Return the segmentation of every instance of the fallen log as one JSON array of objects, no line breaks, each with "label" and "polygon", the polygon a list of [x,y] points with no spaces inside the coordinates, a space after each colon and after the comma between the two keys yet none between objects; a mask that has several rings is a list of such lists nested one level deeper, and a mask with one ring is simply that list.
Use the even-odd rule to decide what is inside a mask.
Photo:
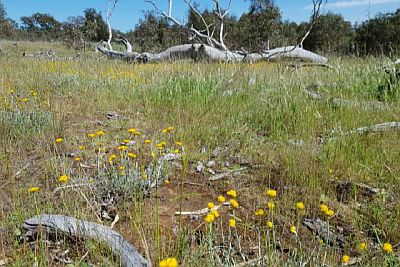
[{"label": "fallen log", "polygon": [[367,109],[378,110],[382,110],[387,108],[388,106],[383,103],[384,102],[376,101],[357,101],[338,98],[330,98],[326,97],[320,93],[318,92],[313,91],[309,89],[305,89],[304,92],[308,97],[314,100],[323,101],[331,104],[337,107],[353,107]]},{"label": "fallen log", "polygon": [[27,231],[26,236],[27,238],[34,239],[41,230],[51,235],[64,235],[72,237],[77,237],[87,239],[93,239],[105,243],[110,246],[114,255],[121,258],[121,265],[125,267],[141,267],[148,266],[148,262],[143,257],[129,242],[116,232],[105,226],[95,223],[77,219],[76,218],[62,215],[50,215],[44,214],[29,219],[24,222],[24,227]]},{"label": "fallen log", "polygon": [[357,128],[348,132],[344,133],[343,135],[362,134],[373,133],[382,132],[390,130],[400,130],[400,122],[387,122],[383,123],[370,126],[363,127]]},{"label": "fallen log", "polygon": [[43,50],[45,51],[40,51],[29,54],[25,52],[23,53],[23,57],[33,58],[40,59],[59,60],[72,60],[76,59],[80,57],[80,54],[74,55],[76,56],[66,57],[61,57],[57,56],[56,52],[52,50]]},{"label": "fallen log", "polygon": [[203,44],[185,44],[171,47],[164,51],[156,54],[148,53],[142,53],[122,51],[116,51],[108,49],[105,42],[101,42],[97,45],[96,49],[111,59],[120,59],[124,60],[144,63],[151,62],[159,62],[183,59],[191,59],[196,61],[203,60],[222,62],[246,62],[271,61],[286,58],[295,58],[317,63],[326,63],[328,59],[297,46],[286,46],[260,52],[261,53],[251,53],[247,54],[229,51],[230,50],[225,51]]}]

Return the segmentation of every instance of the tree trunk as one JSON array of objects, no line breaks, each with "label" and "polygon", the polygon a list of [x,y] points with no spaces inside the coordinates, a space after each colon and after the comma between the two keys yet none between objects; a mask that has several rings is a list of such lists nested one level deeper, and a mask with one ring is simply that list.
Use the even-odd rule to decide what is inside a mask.
[{"label": "tree trunk", "polygon": [[182,59],[203,60],[222,62],[251,62],[275,60],[286,58],[300,59],[303,60],[318,63],[326,63],[329,59],[304,49],[297,46],[286,46],[264,51],[259,53],[251,53],[247,54],[239,52],[225,51],[203,44],[185,44],[171,47],[164,51],[156,54],[148,53],[125,52],[115,51],[109,49],[105,47],[105,42],[98,43],[97,50],[112,59],[121,59],[125,60],[145,63],[150,62],[155,62],[170,61]]}]

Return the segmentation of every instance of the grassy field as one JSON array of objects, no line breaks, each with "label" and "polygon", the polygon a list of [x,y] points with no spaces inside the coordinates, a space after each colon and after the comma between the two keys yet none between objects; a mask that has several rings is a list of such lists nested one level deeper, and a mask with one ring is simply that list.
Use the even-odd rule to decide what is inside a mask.
[{"label": "grassy field", "polygon": [[[190,63],[134,65],[120,61],[111,61],[92,51],[83,52],[77,60],[55,60],[23,58],[22,53],[52,48],[61,56],[72,56],[77,52],[65,50],[61,45],[45,43],[19,43],[17,47],[4,42],[0,60],[0,260],[8,261],[6,266],[65,266],[68,258],[73,261],[68,266],[118,266],[120,259],[112,257],[109,248],[93,240],[71,240],[47,241],[42,237],[33,242],[20,241],[24,220],[39,214],[64,214],[110,226],[117,213],[119,218],[114,227],[157,267],[162,258],[177,258],[180,266],[337,266],[348,260],[358,266],[399,266],[400,220],[400,132],[395,130],[380,133],[344,134],[356,128],[400,120],[400,99],[397,92],[385,94],[383,108],[372,108],[366,105],[383,97],[377,88],[388,80],[382,69],[390,60],[382,58],[334,58],[329,63],[337,69],[305,68],[293,70],[286,66],[291,62],[246,64],[222,64]],[[176,216],[176,211],[193,211],[219,205],[220,196],[230,203],[211,213],[218,216]],[[155,172],[159,158],[168,153],[179,154],[179,160],[161,165],[159,173]],[[310,99],[304,92],[308,87],[326,96],[327,102]],[[145,179],[157,179],[160,185],[143,194],[143,186]],[[355,105],[341,106],[331,101],[334,97],[354,101]],[[214,181],[208,179],[215,174],[230,172],[230,176]],[[310,229],[304,222],[320,224],[320,229]],[[106,220],[102,214],[107,213],[112,220]],[[393,91],[399,90],[399,85],[393,84]]]}]

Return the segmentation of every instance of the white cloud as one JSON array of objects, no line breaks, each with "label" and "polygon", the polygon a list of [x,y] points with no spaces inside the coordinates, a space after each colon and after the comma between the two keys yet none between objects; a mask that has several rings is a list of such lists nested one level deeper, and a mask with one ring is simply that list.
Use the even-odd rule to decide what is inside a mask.
[{"label": "white cloud", "polygon": [[[342,8],[347,8],[361,6],[376,5],[385,4],[396,3],[400,3],[400,0],[351,0],[347,1],[339,1],[331,3],[325,4],[325,8],[337,9]],[[305,7],[305,9],[312,9],[312,5],[308,5],[310,6]]]}]

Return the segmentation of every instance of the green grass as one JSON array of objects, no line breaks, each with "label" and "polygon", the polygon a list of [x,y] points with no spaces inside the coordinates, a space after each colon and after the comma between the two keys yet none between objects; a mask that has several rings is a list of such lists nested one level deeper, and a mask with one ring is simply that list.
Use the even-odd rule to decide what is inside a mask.
[{"label": "green grass", "polygon": [[[381,69],[389,60],[380,58],[332,59],[331,63],[338,71],[314,68],[289,70],[285,63],[221,64],[190,63],[135,65],[120,61],[110,61],[91,51],[84,52],[77,61],[52,61],[23,58],[21,52],[51,48],[61,55],[75,54],[53,43],[19,43],[17,49],[7,43],[2,46],[5,51],[0,57],[0,135],[0,258],[10,258],[13,266],[28,266],[38,261],[40,267],[57,264],[51,260],[52,248],[42,240],[30,248],[27,243],[17,244],[18,234],[25,219],[40,213],[59,213],[97,222],[100,199],[98,191],[85,188],[64,189],[54,193],[55,188],[62,186],[56,179],[64,173],[70,174],[72,184],[99,177],[99,170],[83,169],[67,155],[73,151],[82,157],[81,163],[89,166],[97,161],[92,150],[102,144],[113,152],[121,140],[130,137],[127,128],[136,127],[141,131],[140,142],[147,138],[157,141],[165,139],[171,149],[175,141],[183,141],[186,166],[181,170],[172,167],[168,168],[170,184],[163,184],[148,197],[135,198],[120,196],[114,207],[121,219],[114,228],[123,235],[156,265],[165,257],[178,257],[181,266],[230,266],[260,257],[270,266],[297,266],[306,260],[310,266],[339,265],[344,254],[360,259],[362,266],[395,266],[400,264],[398,255],[400,210],[398,195],[400,186],[400,144],[399,131],[345,137],[318,145],[317,137],[383,122],[400,121],[399,94],[392,94],[387,100],[388,110],[370,110],[359,107],[339,107],[309,99],[302,90],[309,86],[318,83],[318,90],[326,96],[361,101],[377,100],[378,88],[385,79]],[[344,249],[320,243],[318,236],[301,225],[300,218],[325,218],[318,209],[321,202],[327,203],[336,213],[329,221],[330,227],[344,229]],[[203,208],[230,189],[237,189],[240,206],[238,210],[223,208],[210,230],[201,217],[196,220],[173,215],[179,209],[191,211]],[[66,243],[62,246],[72,248],[72,257],[78,267],[81,258],[90,251],[83,261],[101,266],[117,265],[118,259],[113,259],[107,248],[92,241]],[[233,168],[246,165],[249,169],[239,175],[214,182],[208,182],[209,173],[197,174],[193,173],[198,160],[205,162],[212,159],[217,162],[217,170],[224,169],[225,161]],[[269,187],[278,191],[274,213],[275,230],[267,230],[265,224],[272,217],[271,212],[260,219],[253,214],[257,208],[266,208],[267,198],[264,193]],[[344,200],[340,198],[337,185],[341,182],[361,183],[380,189],[381,193],[371,198],[362,195],[355,186]],[[99,130],[107,132],[102,138],[91,142],[86,135]],[[382,251],[384,241],[393,244],[395,253],[387,254]],[[106,112],[116,112],[124,117],[119,120],[107,120]],[[298,200],[304,202],[306,207],[299,216],[294,205]],[[169,126],[174,126],[174,132],[167,139],[160,131]],[[359,242],[367,242],[370,248],[362,253],[357,248]],[[237,228],[229,230],[227,218],[236,218]],[[290,225],[298,225],[298,238],[289,233]],[[140,155],[144,162],[151,152],[144,147]],[[42,189],[33,194],[26,190],[36,185]],[[85,152],[78,152],[77,145],[89,146]],[[65,141],[57,146],[53,140],[61,136]],[[292,145],[293,140],[302,140],[303,146]],[[109,171],[106,163],[100,171]],[[26,103],[17,99],[29,98]]]}]

